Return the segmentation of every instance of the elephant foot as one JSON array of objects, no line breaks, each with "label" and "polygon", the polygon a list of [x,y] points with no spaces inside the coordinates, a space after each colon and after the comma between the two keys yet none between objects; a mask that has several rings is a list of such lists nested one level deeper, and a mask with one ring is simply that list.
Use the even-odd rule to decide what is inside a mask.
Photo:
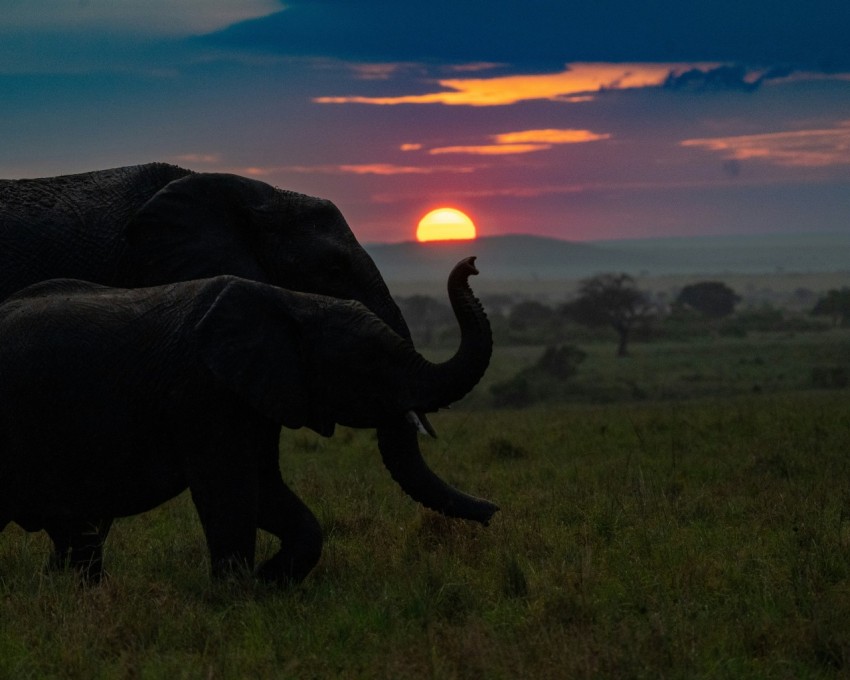
[{"label": "elephant foot", "polygon": [[282,540],[281,549],[272,557],[258,566],[256,576],[262,580],[276,583],[280,585],[295,585],[303,581],[316,565],[321,557],[323,538],[318,522],[311,514],[304,514],[296,537],[287,536],[287,540]]},{"label": "elephant foot", "polygon": [[312,570],[318,562],[321,551],[320,547],[318,553],[314,555],[304,554],[295,554],[291,551],[282,550],[259,566],[255,572],[257,577],[261,580],[283,586],[293,586],[302,582]]},{"label": "elephant foot", "polygon": [[105,574],[103,567],[103,545],[112,522],[111,518],[93,523],[83,522],[70,524],[58,523],[45,527],[54,544],[54,549],[47,563],[47,570],[54,571],[73,569],[78,575],[84,585],[96,585],[102,582]]}]

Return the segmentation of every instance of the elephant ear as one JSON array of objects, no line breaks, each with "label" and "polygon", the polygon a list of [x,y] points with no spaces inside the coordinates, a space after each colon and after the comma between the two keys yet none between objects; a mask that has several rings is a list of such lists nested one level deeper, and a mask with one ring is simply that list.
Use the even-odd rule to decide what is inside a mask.
[{"label": "elephant ear", "polygon": [[262,205],[272,188],[262,183],[232,175],[207,173],[190,175],[173,181],[151,197],[130,220],[125,230],[126,249],[118,268],[117,279],[121,284],[133,287],[150,286],[227,274],[260,281],[267,278],[258,261],[247,225],[253,218],[251,206]]},{"label": "elephant ear", "polygon": [[332,436],[335,423],[319,418],[310,398],[309,369],[306,365],[300,327],[291,309],[299,304],[297,294],[253,281],[234,279],[225,286],[195,327],[196,346],[202,360],[217,381],[256,411],[275,422],[294,429],[307,426],[324,436]]}]

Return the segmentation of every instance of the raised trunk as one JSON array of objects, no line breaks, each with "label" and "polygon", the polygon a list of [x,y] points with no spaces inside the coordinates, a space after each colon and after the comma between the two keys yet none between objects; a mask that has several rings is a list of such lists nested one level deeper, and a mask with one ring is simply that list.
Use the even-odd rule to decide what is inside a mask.
[{"label": "raised trunk", "polygon": [[[468,276],[478,273],[474,266],[474,258],[467,258],[456,266],[449,277],[448,287],[450,300],[461,329],[461,344],[455,355],[444,364],[432,364],[417,355],[414,362],[415,382],[422,400],[417,410],[434,411],[461,398],[477,384],[488,366],[492,350],[492,336],[486,315],[468,285]],[[488,501],[468,495],[447,484],[431,471],[422,457],[415,429],[406,420],[378,429],[378,441],[384,464],[405,493],[418,502],[447,516],[472,520],[486,525],[499,508]]]},{"label": "raised trunk", "polygon": [[489,364],[492,352],[492,335],[488,319],[479,301],[474,295],[468,284],[469,276],[479,274],[474,265],[475,257],[463,259],[452,271],[448,281],[448,292],[452,308],[458,321],[461,333],[461,344],[454,356],[444,363],[433,364],[421,358],[414,370],[419,373],[415,379],[417,386],[417,396],[421,401],[421,411],[432,412],[449,405],[464,397],[482,378]]}]

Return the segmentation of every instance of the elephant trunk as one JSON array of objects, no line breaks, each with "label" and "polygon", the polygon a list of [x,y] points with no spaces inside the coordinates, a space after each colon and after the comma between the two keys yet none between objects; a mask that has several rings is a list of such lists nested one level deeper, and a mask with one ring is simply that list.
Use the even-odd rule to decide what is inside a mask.
[{"label": "elephant trunk", "polygon": [[[475,258],[467,258],[456,266],[449,277],[448,288],[450,300],[461,330],[461,344],[454,356],[445,363],[433,364],[416,354],[412,369],[416,386],[417,411],[434,411],[460,399],[474,387],[483,375],[488,365],[492,351],[492,335],[486,315],[468,285],[468,277],[478,273],[474,265]],[[405,421],[378,428],[378,441],[384,464],[405,493],[418,502],[447,516],[473,520],[486,525],[499,508],[488,501],[468,495],[447,484],[429,469],[421,454],[415,429]]]},{"label": "elephant trunk", "polygon": [[450,301],[461,331],[461,343],[455,355],[444,363],[434,364],[418,355],[413,368],[417,399],[420,405],[417,410],[432,412],[460,400],[479,382],[487,368],[492,354],[492,334],[488,319],[479,301],[474,295],[468,284],[469,276],[478,274],[473,256],[463,260],[452,270],[448,282],[448,290]]},{"label": "elephant trunk", "polygon": [[430,469],[420,453],[417,431],[408,423],[404,421],[377,429],[379,447],[384,464],[393,478],[408,496],[425,506],[446,516],[476,521],[486,526],[495,512],[499,510],[498,506],[484,499],[478,498],[459,491],[442,480]]}]

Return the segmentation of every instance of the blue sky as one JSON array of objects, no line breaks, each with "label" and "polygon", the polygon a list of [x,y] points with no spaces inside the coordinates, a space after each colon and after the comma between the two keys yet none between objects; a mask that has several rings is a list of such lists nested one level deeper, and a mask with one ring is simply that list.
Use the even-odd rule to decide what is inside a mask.
[{"label": "blue sky", "polygon": [[237,172],[280,186],[330,198],[339,205],[362,242],[412,240],[419,216],[444,204],[467,211],[483,235],[522,232],[579,240],[705,234],[850,230],[850,2],[603,2],[445,2],[221,0],[0,0],[0,176],[9,178],[53,175],[160,160],[199,170]]}]

